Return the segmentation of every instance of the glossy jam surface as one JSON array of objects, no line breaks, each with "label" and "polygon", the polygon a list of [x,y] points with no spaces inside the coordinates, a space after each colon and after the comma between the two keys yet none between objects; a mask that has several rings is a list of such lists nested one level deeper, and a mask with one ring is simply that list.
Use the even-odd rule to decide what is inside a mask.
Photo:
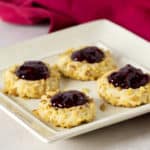
[{"label": "glossy jam surface", "polygon": [[74,90],[70,91],[68,91],[60,93],[57,94],[52,97],[51,102],[51,103],[53,107],[62,108],[69,108],[75,106],[82,105],[88,102],[88,98],[87,97],[84,93]]},{"label": "glossy jam surface", "polygon": [[89,63],[97,63],[103,60],[104,56],[103,50],[102,52],[99,48],[98,48],[94,46],[89,46],[91,47],[86,47],[80,50],[73,52],[71,56],[71,59],[75,61],[84,61],[84,60],[88,62]]},{"label": "glossy jam surface", "polygon": [[47,67],[43,62],[39,61],[25,61],[27,62],[23,62],[25,63],[19,67],[16,71],[16,77],[17,75],[20,79],[31,80],[35,80],[46,79],[48,78],[50,74],[49,75],[49,71]]},{"label": "glossy jam surface", "polygon": [[125,67],[121,68],[118,72],[114,72],[108,76],[108,80],[110,84],[111,83],[116,87],[120,87],[124,89],[132,88],[135,89],[145,85],[149,82],[149,75],[143,73],[142,70],[136,68],[130,65],[126,65]]}]

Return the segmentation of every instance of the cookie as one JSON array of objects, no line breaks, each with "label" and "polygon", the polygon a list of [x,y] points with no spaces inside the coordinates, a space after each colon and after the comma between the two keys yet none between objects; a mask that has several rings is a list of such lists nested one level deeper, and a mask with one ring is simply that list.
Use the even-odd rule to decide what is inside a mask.
[{"label": "cookie", "polygon": [[103,50],[98,48],[98,47],[93,46],[89,46],[80,49],[74,50],[76,49],[70,49],[65,52],[62,54],[61,54],[57,64],[60,71],[64,76],[74,79],[79,80],[95,80],[101,76],[105,73],[116,68],[116,65],[109,51],[103,51]]},{"label": "cookie", "polygon": [[40,119],[45,122],[49,124],[53,124],[53,125],[58,127],[69,128],[80,125],[80,124],[92,121],[93,120],[94,120],[96,112],[95,111],[95,105],[94,101],[83,93],[78,91],[72,90],[74,91],[69,90],[71,91],[59,92],[53,95],[55,96],[50,95],[46,95],[42,97],[42,100],[39,105],[37,109],[32,112]]},{"label": "cookie", "polygon": [[20,65],[14,65],[9,68],[4,72],[3,77],[4,81],[4,85],[3,92],[8,94],[11,95],[18,96],[24,98],[39,98],[43,95],[48,91],[51,91],[59,89],[60,74],[56,66],[50,67],[50,65],[40,61],[27,61]]},{"label": "cookie", "polygon": [[99,79],[98,80],[98,92],[100,97],[101,97],[107,102],[115,106],[132,107],[138,106],[142,104],[150,103],[150,86],[149,75],[142,72],[142,70],[136,68],[130,65],[127,65],[119,70],[117,70],[111,71],[105,74]]}]

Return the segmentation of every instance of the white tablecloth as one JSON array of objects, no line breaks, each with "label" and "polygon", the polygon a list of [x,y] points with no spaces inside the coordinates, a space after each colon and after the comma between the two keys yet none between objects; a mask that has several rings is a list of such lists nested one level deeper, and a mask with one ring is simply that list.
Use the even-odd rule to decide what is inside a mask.
[{"label": "white tablecloth", "polygon": [[[51,144],[46,144],[41,142],[25,129],[17,123],[12,119],[8,117],[5,113],[0,110],[0,150],[150,150],[150,114],[145,115],[138,118],[127,121],[105,128],[101,129],[70,139],[63,141],[56,142]],[[0,47],[8,46],[17,42],[18,42],[35,37],[39,35],[46,34],[48,30],[48,26],[35,26],[17,26],[0,22]]]}]

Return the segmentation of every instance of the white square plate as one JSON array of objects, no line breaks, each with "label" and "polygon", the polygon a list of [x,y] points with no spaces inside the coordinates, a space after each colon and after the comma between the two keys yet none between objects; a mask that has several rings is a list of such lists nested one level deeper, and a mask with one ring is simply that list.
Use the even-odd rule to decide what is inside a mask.
[{"label": "white square plate", "polygon": [[[50,63],[54,63],[57,59],[57,55],[66,49],[72,47],[77,47],[87,45],[95,45],[107,49],[109,48],[112,52],[117,61],[120,66],[129,63],[139,67],[147,71],[149,70],[150,62],[149,56],[150,54],[150,44],[142,39],[117,25],[109,21],[105,20],[101,20],[92,22],[67,29],[44,36],[13,46],[6,48],[0,49],[0,69],[2,70],[11,65],[17,63],[21,63],[26,60],[41,59]],[[30,100],[32,101],[27,101],[19,98],[7,96],[0,92],[0,104],[1,108],[22,125],[38,137],[45,142],[50,142],[78,135],[84,133],[128,119],[150,112],[150,104],[144,105],[134,108],[128,108],[114,107],[107,104],[106,107],[106,111],[102,111],[98,108],[103,101],[97,96],[96,87],[96,83],[93,81],[88,82],[74,81],[68,79],[66,85],[66,80],[62,80],[61,88],[74,89],[80,89],[84,88],[88,86],[90,90],[89,95],[95,98],[97,106],[97,113],[96,118],[93,122],[85,124],[69,129],[62,129],[48,126],[36,118],[32,114],[32,110],[37,107],[39,101]],[[2,87],[2,80],[0,77],[0,84]]]}]

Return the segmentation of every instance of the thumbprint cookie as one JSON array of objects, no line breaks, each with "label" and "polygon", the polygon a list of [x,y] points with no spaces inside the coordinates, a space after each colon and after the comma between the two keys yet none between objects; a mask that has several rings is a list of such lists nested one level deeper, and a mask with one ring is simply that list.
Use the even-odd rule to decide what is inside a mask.
[{"label": "thumbprint cookie", "polygon": [[65,76],[73,79],[80,80],[96,80],[97,78],[101,76],[105,73],[116,68],[116,65],[109,51],[104,51],[101,49],[95,46],[88,46],[77,50],[71,49],[68,50],[62,54],[60,56],[58,63],[58,67],[61,73]]},{"label": "thumbprint cookie", "polygon": [[52,96],[53,95],[46,95],[42,96],[42,100],[36,110],[33,110],[34,115],[36,116],[43,121],[49,124],[53,124],[53,125],[58,127],[69,128],[80,125],[82,123],[90,122],[90,121],[94,120],[96,112],[95,104],[93,100],[94,99],[92,99],[83,93],[79,91],[75,90],[69,90],[71,91],[59,92],[58,92]]},{"label": "thumbprint cookie", "polygon": [[3,75],[4,82],[4,86],[3,90],[5,94],[6,93],[10,95],[18,96],[24,98],[39,98],[43,95],[48,91],[51,91],[59,89],[59,85],[60,75],[56,66],[50,67],[51,66],[41,61],[27,61],[20,65],[14,65],[9,68],[5,71]]},{"label": "thumbprint cookie", "polygon": [[142,104],[150,103],[150,78],[148,74],[144,73],[143,72],[141,69],[136,68],[133,66],[129,64],[118,70],[111,71],[103,75],[102,78],[98,79],[98,92],[100,96],[101,97],[106,101],[111,104],[115,106],[133,107],[138,106]]}]

